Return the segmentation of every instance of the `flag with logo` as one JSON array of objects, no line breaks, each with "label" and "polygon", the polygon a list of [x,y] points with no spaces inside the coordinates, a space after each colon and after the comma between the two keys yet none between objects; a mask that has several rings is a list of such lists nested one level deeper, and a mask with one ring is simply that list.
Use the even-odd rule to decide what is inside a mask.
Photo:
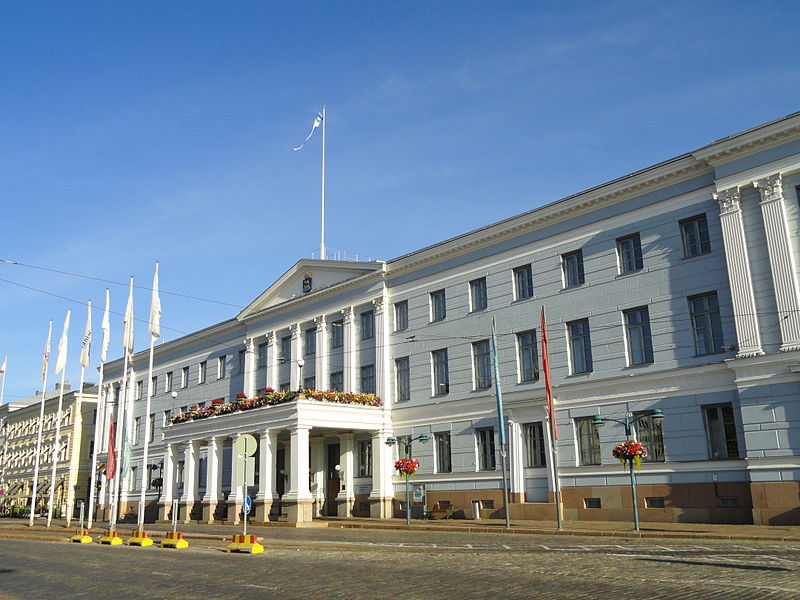
[{"label": "flag with logo", "polygon": [[71,309],[68,309],[65,320],[58,348],[58,353],[54,372],[57,374],[61,373],[66,367],[68,346],[68,336],[71,314]]},{"label": "flag with logo", "polygon": [[132,352],[134,347],[134,328],[133,321],[134,317],[133,308],[133,277],[131,277],[129,296],[125,312],[123,326],[122,346],[129,352]]},{"label": "flag with logo", "polygon": [[153,282],[151,301],[151,308],[149,318],[149,331],[154,338],[160,338],[160,326],[161,306],[158,287],[159,287],[159,278],[158,271],[159,263],[156,261],[155,272]]},{"label": "flag with logo", "polygon": [[108,288],[106,288],[105,297],[105,307],[101,326],[103,333],[103,338],[101,348],[100,358],[101,362],[106,363],[110,334],[109,302],[110,298]]},{"label": "flag with logo", "polygon": [[91,304],[91,300],[89,300],[87,306],[87,312],[86,321],[80,356],[80,364],[85,368],[89,367],[90,359],[90,350],[92,338],[92,331],[91,312],[92,308]]},{"label": "flag with logo", "polygon": [[41,379],[43,384],[46,379],[49,360],[50,351],[51,347],[52,327],[52,318],[49,323],[49,328],[48,335],[44,351],[42,360],[42,364]]},{"label": "flag with logo", "polygon": [[306,143],[310,140],[316,130],[322,123],[324,117],[322,113],[318,113],[313,122],[312,127],[310,132],[301,145],[297,147],[293,147],[293,151],[298,151],[302,149]]}]

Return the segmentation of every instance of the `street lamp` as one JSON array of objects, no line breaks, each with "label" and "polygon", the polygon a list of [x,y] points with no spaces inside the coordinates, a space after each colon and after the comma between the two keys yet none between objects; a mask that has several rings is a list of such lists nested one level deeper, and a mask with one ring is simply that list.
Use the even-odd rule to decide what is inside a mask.
[{"label": "street lamp", "polygon": [[[403,447],[404,451],[406,457],[411,458],[411,453],[412,443],[417,440],[423,443],[427,443],[430,438],[428,434],[421,434],[413,438],[403,439],[392,437],[388,437],[385,442],[389,447],[399,444]],[[411,520],[410,486],[408,474],[405,474],[405,481],[406,509],[406,524],[410,526]]]},{"label": "street lamp", "polygon": [[[660,409],[656,409],[651,412],[634,417],[630,412],[625,415],[624,420],[620,420],[608,417],[603,417],[599,415],[594,416],[592,423],[595,427],[602,427],[606,422],[610,421],[618,423],[624,426],[627,439],[631,439],[633,425],[648,418],[652,419],[655,423],[664,420],[664,412]],[[631,457],[628,461],[629,465],[630,482],[632,494],[634,525],[634,530],[639,531],[639,521],[638,506],[636,484],[636,477],[634,469],[634,462]]]},{"label": "street lamp", "polygon": [[305,362],[302,358],[297,360],[298,372],[298,391],[303,391],[303,380],[302,373]]}]

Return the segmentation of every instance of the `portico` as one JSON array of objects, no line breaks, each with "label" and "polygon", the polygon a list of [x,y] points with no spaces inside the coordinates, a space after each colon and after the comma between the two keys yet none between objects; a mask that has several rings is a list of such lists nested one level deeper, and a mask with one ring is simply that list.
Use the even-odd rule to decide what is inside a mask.
[{"label": "portico", "polygon": [[193,521],[239,523],[243,498],[242,488],[233,481],[233,461],[232,444],[239,435],[250,434],[258,440],[255,485],[247,490],[254,500],[255,522],[264,522],[284,514],[290,523],[307,523],[327,509],[329,515],[335,505],[338,516],[351,516],[356,496],[355,439],[370,445],[371,473],[368,479],[360,478],[359,492],[369,488],[368,499],[370,516],[391,517],[393,500],[391,455],[384,442],[392,433],[385,426],[384,407],[315,400],[301,395],[289,402],[173,424],[165,429],[164,484],[159,503],[159,518],[166,521],[173,499],[179,502],[179,519],[184,522]]}]

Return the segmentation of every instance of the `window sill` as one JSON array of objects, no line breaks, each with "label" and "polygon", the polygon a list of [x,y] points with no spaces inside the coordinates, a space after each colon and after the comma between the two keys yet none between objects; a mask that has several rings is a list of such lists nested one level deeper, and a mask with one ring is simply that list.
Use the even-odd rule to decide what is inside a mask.
[{"label": "window sill", "polygon": [[586,371],[584,372],[575,373],[571,373],[566,377],[570,378],[579,377],[585,377],[590,375],[594,372],[592,371]]},{"label": "window sill", "polygon": [[512,305],[518,303],[522,303],[531,301],[536,300],[537,297],[534,293],[534,295],[524,298],[516,298],[512,301]]},{"label": "window sill", "polygon": [[559,293],[567,292],[582,288],[582,287],[587,286],[586,285],[585,281],[578,284],[571,285],[562,287],[559,291]]},{"label": "window sill", "polygon": [[467,314],[470,315],[484,312],[488,311],[488,306],[486,307],[482,307],[484,308],[470,310]]},{"label": "window sill", "polygon": [[630,370],[628,369],[634,370],[644,368],[650,366],[651,366],[656,363],[654,361],[650,362],[640,363],[627,365],[622,369],[625,370]]},{"label": "window sill", "polygon": [[537,379],[519,381],[514,385],[520,386],[525,385],[529,385],[534,384],[539,382],[540,381],[537,377]]},{"label": "window sill", "polygon": [[689,260],[699,258],[713,254],[713,251],[710,250],[708,251],[693,255],[689,256],[683,256],[681,260]]},{"label": "window sill", "polygon": [[615,279],[625,278],[626,277],[635,275],[640,273],[644,271],[644,268],[639,268],[641,269],[637,269],[618,273],[615,277]]}]

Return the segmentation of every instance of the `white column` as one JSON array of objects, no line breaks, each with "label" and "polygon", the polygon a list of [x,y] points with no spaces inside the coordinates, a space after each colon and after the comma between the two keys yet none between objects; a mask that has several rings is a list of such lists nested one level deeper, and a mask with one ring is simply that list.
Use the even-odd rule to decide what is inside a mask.
[{"label": "white column", "polygon": [[176,464],[177,444],[171,443],[167,444],[163,459],[163,476],[161,496],[161,502],[169,504],[173,501],[175,493],[175,474]]},{"label": "white column", "polygon": [[342,310],[343,320],[343,387],[345,392],[357,392],[356,382],[356,372],[358,364],[357,349],[355,339],[354,314],[353,307],[348,307]]},{"label": "white column", "polygon": [[299,323],[295,323],[290,326],[291,338],[291,360],[289,365],[290,375],[290,389],[297,390],[301,388],[302,382],[300,381],[299,374],[298,360],[303,359],[303,339],[301,327]]},{"label": "white column", "polygon": [[315,318],[316,327],[316,342],[315,385],[318,390],[325,390],[329,389],[329,348],[327,324],[324,316],[319,316]]},{"label": "white column", "polygon": [[340,445],[340,476],[344,475],[341,482],[341,490],[337,496],[338,516],[351,516],[354,502],[354,472],[355,468],[354,453],[354,433],[345,433],[339,435]]},{"label": "white column", "polygon": [[262,500],[266,499],[270,501],[277,498],[276,485],[275,452],[277,445],[277,441],[278,431],[266,429],[262,431],[259,437],[259,449],[260,459],[258,467],[259,469],[259,489],[255,498]]},{"label": "white column", "polygon": [[765,228],[769,258],[778,313],[777,318],[780,328],[782,343],[779,351],[791,351],[800,350],[800,287],[798,283],[798,272],[791,240],[783,193],[781,173],[754,182],[761,195],[760,205]]},{"label": "white column", "polygon": [[763,355],[751,275],[747,244],[742,219],[740,190],[738,186],[714,194],[714,198],[720,203],[720,216],[729,278],[730,282],[734,315],[739,349],[737,356],[742,357]]},{"label": "white column", "polygon": [[388,317],[385,310],[386,303],[384,295],[373,300],[375,320],[375,363],[376,385],[376,394],[383,399],[385,407],[391,405],[390,397],[391,395],[391,380],[389,364],[389,351],[388,353],[389,342]]},{"label": "white column", "polygon": [[309,449],[309,437],[310,427],[306,426],[298,425],[290,430],[291,467],[290,470],[290,490],[284,495],[284,499],[290,500],[301,499],[311,499],[309,483],[310,462]]},{"label": "white column", "polygon": [[324,439],[320,437],[311,438],[309,443],[310,447],[311,492],[315,505],[314,512],[314,516],[319,516],[323,509],[325,497],[325,482]]},{"label": "white column", "polygon": [[256,394],[256,376],[258,367],[256,351],[254,339],[251,337],[245,340],[245,353],[244,378],[244,392],[248,398],[253,398]]},{"label": "white column", "polygon": [[522,425],[515,421],[509,419],[507,432],[509,437],[510,471],[510,492],[512,496],[511,501],[524,501],[525,491],[525,457],[524,448],[523,429]]},{"label": "white column", "polygon": [[273,331],[266,334],[266,342],[268,345],[268,349],[267,386],[277,390],[279,389],[279,356],[278,347],[279,341],[277,332]]},{"label": "white column", "polygon": [[206,489],[204,497],[201,499],[205,502],[218,502],[221,498],[222,460],[222,438],[216,437],[211,437],[206,440],[207,448],[207,466]]},{"label": "white column", "polygon": [[184,488],[181,500],[183,502],[194,502],[197,498],[198,474],[198,442],[193,440],[185,444],[184,453]]},{"label": "white column", "polygon": [[387,431],[383,430],[372,433],[372,490],[370,494],[370,516],[376,518],[391,518],[393,514],[393,508],[394,488],[392,476],[394,471],[393,466],[393,451],[385,442],[389,435]]}]

